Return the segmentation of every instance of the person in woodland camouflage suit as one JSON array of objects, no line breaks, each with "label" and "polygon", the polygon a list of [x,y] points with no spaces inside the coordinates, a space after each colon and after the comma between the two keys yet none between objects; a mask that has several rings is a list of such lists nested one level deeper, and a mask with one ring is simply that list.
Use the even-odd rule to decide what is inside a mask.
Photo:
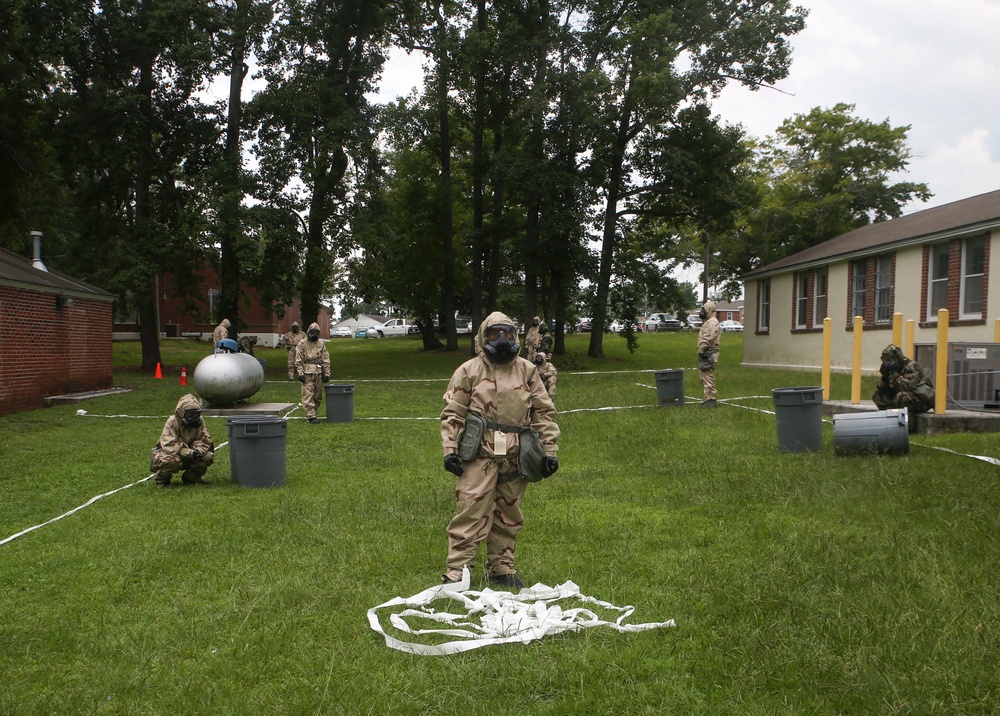
[{"label": "person in woodland camouflage suit", "polygon": [[213,349],[217,346],[220,341],[229,337],[228,329],[231,327],[230,321],[225,317],[215,329],[214,328],[212,343]]},{"label": "person in woodland camouflage suit", "polygon": [[297,321],[293,321],[290,332],[286,332],[280,339],[279,344],[284,347],[288,353],[287,365],[288,369],[288,380],[295,380],[295,367],[296,349],[299,343],[305,339],[305,334],[300,331],[300,325]]},{"label": "person in woodland camouflage suit", "polygon": [[320,328],[318,323],[312,322],[306,332],[306,340],[301,341],[296,348],[295,366],[302,384],[301,390],[302,402],[309,423],[319,423],[317,416],[317,409],[321,405],[323,396],[323,385],[329,381],[331,364],[329,354],[324,342],[320,338]]},{"label": "person in woodland camouflage suit", "polygon": [[160,487],[166,487],[170,484],[172,476],[178,472],[182,472],[182,482],[186,484],[205,484],[203,477],[213,462],[214,452],[214,445],[201,416],[201,406],[196,397],[190,393],[180,398],[173,414],[167,419],[158,442],[153,451],[150,467],[154,474],[155,484]]},{"label": "person in woodland camouflage suit", "polygon": [[[445,469],[457,476],[456,496],[457,512],[448,527],[447,569],[442,578],[445,583],[459,581],[464,567],[473,568],[479,546],[485,539],[487,556],[487,576],[496,584],[509,587],[524,587],[515,569],[516,538],[524,523],[521,505],[528,482],[518,474],[518,426],[530,426],[538,432],[544,452],[543,475],[548,476],[558,471],[557,442],[560,432],[555,420],[556,410],[534,365],[518,356],[517,332],[513,320],[499,312],[494,312],[480,325],[478,337],[482,352],[462,365],[454,372],[443,398],[445,406],[441,414],[441,432]],[[477,456],[465,462],[458,455],[458,445],[470,412],[487,420]]]},{"label": "person in woodland camouflage suit", "polygon": [[926,412],[934,409],[935,395],[933,386],[918,364],[905,356],[898,346],[891,344],[883,350],[881,357],[880,378],[872,398],[876,406],[881,410],[906,407],[910,414]]},{"label": "person in woodland camouflage suit", "polygon": [[254,356],[254,348],[258,341],[258,336],[241,336],[238,340],[238,344],[241,352],[245,353],[251,356]]},{"label": "person in woodland camouflage suit", "polygon": [[543,323],[539,326],[539,342],[538,351],[545,353],[550,361],[551,360],[553,344],[553,338],[549,331],[547,324]]}]

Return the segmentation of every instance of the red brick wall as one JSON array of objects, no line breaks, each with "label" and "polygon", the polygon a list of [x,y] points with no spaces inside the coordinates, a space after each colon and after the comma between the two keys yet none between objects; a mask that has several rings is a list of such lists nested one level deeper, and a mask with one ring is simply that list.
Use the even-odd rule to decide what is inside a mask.
[{"label": "red brick wall", "polygon": [[112,302],[74,297],[72,306],[57,309],[57,296],[52,293],[0,286],[0,415],[42,407],[42,398],[67,393],[112,388]]}]

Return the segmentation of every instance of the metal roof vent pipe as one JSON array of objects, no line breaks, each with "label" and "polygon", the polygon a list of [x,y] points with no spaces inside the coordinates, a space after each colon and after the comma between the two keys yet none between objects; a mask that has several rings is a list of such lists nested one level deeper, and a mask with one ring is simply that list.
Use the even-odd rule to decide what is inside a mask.
[{"label": "metal roof vent pipe", "polygon": [[41,259],[41,239],[44,234],[40,231],[30,231],[33,241],[33,257],[32,266],[36,269],[47,272],[48,271]]}]

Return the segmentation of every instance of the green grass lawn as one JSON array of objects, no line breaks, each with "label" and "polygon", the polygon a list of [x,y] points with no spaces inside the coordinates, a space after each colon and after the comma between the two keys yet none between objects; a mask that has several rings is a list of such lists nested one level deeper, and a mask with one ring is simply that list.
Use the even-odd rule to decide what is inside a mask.
[{"label": "green grass lawn", "polygon": [[[642,335],[640,352],[630,356],[619,338],[607,337],[605,360],[586,358],[587,336],[570,336],[559,366],[560,472],[528,490],[517,562],[525,581],[555,585],[571,579],[588,595],[637,609],[630,623],[676,620],[677,627],[627,635],[601,628],[444,657],[413,656],[389,649],[367,625],[366,610],[395,596],[410,596],[438,582],[445,555],[445,529],[454,508],[454,478],[442,469],[438,424],[432,420],[368,420],[364,418],[434,418],[448,377],[466,354],[424,353],[416,339],[330,341],[334,382],[355,382],[353,423],[288,421],[286,488],[253,490],[231,483],[227,447],[220,450],[205,487],[157,489],[148,480],[0,547],[0,713],[7,714],[860,714],[996,714],[1000,709],[1000,486],[996,466],[931,448],[1000,457],[995,434],[918,437],[905,457],[835,457],[828,424],[821,453],[779,453],[772,414],[744,409],[655,408],[652,370],[695,366],[695,333]],[[0,540],[148,475],[149,451],[183,389],[177,383],[182,365],[190,375],[207,346],[187,341],[167,341],[162,381],[138,369],[138,344],[115,345],[115,381],[133,392],[0,418]],[[740,368],[742,336],[725,333],[717,379],[722,400],[757,395],[738,404],[772,410],[771,388],[819,384],[819,374]],[[284,350],[263,350],[269,380],[253,401],[298,401],[298,384],[287,382]],[[834,375],[833,398],[849,398],[850,377]],[[227,439],[224,418],[206,418],[217,444]],[[685,372],[686,395],[701,400],[697,373]],[[568,412],[607,406],[649,406],[617,411]],[[478,569],[472,587],[486,586]]]}]

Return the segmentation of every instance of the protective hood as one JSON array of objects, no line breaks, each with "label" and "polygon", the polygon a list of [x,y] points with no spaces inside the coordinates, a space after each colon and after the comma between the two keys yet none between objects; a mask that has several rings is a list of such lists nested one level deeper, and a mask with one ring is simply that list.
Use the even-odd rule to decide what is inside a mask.
[{"label": "protective hood", "polygon": [[704,303],[702,307],[709,316],[715,314],[716,310],[716,305],[714,301],[709,300]]},{"label": "protective hood", "polygon": [[319,324],[316,322],[312,322],[309,326],[306,332],[308,338],[310,332],[311,334],[314,330],[317,334],[321,333]]},{"label": "protective hood", "polygon": [[223,327],[227,328],[231,327],[231,322],[227,319],[223,319],[221,323]]},{"label": "protective hood", "polygon": [[194,409],[201,411],[201,406],[199,401],[193,394],[186,394],[180,398],[176,406],[174,414],[179,419],[183,417],[185,410]]},{"label": "protective hood", "polygon": [[883,351],[881,355],[881,363],[886,364],[902,366],[906,364],[907,360],[901,348],[893,344],[889,344]]},{"label": "protective hood", "polygon": [[[480,324],[478,335],[479,346],[483,348],[483,354],[493,363],[509,362],[520,351],[520,346],[516,336],[516,323],[508,316],[499,311],[495,311],[487,316],[485,320]],[[486,331],[491,325],[508,324],[515,327],[515,334],[512,338],[513,342],[508,341],[508,347],[501,351],[505,354],[510,352],[510,357],[504,360],[504,355],[497,355],[497,346],[486,339]]]},{"label": "protective hood", "polygon": [[293,329],[297,329],[301,326],[300,325],[297,321],[292,321],[294,322],[290,325]]}]

